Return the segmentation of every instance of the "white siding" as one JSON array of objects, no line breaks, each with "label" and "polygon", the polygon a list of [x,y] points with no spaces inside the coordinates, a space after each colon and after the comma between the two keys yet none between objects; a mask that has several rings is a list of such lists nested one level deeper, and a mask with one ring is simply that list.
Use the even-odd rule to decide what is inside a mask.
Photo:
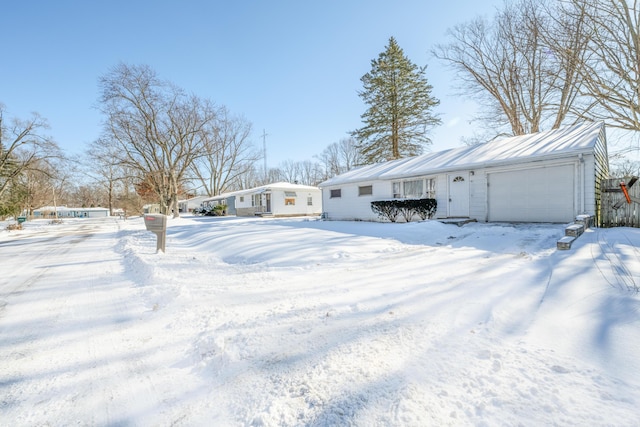
[{"label": "white siding", "polygon": [[470,171],[469,175],[470,185],[470,198],[469,217],[478,221],[487,221],[487,176],[485,170],[480,170],[478,171]]},{"label": "white siding", "polygon": [[437,209],[434,218],[446,218],[448,215],[448,179],[446,174],[442,174],[437,176],[436,181],[436,193]]},{"label": "white siding", "polygon": [[594,176],[596,180],[598,178],[595,174],[596,167],[594,155],[585,155],[583,159],[584,160],[582,177],[584,192],[584,203],[579,205],[579,214],[585,214],[596,215],[596,186],[594,182]]},{"label": "white siding", "polygon": [[[294,197],[290,197],[286,196],[285,191],[279,190],[273,190],[271,193],[271,209],[274,216],[318,215],[320,215],[322,211],[322,196],[320,190],[286,190],[288,191],[295,192],[296,196]],[[290,198],[295,200],[293,205],[287,205],[284,200]],[[313,203],[312,207],[307,205],[307,197],[312,197]]]},{"label": "white siding", "polygon": [[251,208],[252,206],[252,200],[253,194],[243,194],[241,195],[237,195],[235,198],[235,205],[236,209]]},{"label": "white siding", "polygon": [[[377,216],[371,209],[371,202],[375,200],[389,199],[392,191],[391,182],[381,181],[375,182],[367,182],[355,184],[347,184],[323,188],[323,209],[328,214],[328,218],[332,220],[361,220],[372,221],[379,220]],[[367,185],[372,185],[373,195],[359,196],[358,187]],[[341,189],[341,198],[330,198],[331,189]]]}]

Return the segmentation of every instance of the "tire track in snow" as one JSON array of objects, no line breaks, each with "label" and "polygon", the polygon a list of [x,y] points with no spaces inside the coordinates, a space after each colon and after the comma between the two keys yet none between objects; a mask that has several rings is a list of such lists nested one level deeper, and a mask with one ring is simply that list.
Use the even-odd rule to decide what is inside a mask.
[{"label": "tire track in snow", "polygon": [[[592,257],[597,268],[604,279],[614,288],[625,291],[633,291],[637,292],[640,288],[640,284],[635,279],[629,268],[623,259],[621,259],[615,247],[618,242],[611,242],[607,240],[605,236],[601,233],[599,229],[596,229],[596,240],[599,250],[599,254],[594,253],[594,247],[592,246],[591,251]],[[610,275],[605,272],[610,272]]]},{"label": "tire track in snow", "polygon": [[[135,294],[121,276],[122,262],[117,254],[103,256],[98,260],[91,259],[96,252],[108,252],[116,242],[113,226],[118,222],[106,221],[99,225],[84,224],[76,229],[69,227],[55,232],[62,234],[32,245],[25,261],[31,263],[31,271],[26,266],[20,275],[12,276],[18,283],[8,279],[5,288],[10,290],[6,311],[11,328],[4,327],[0,316],[0,335],[7,340],[2,343],[3,363],[0,367],[0,381],[3,397],[0,403],[8,423],[14,425],[70,424],[77,420],[80,424],[101,425],[127,424],[162,406],[163,396],[156,390],[151,372],[157,367],[147,366],[147,359],[154,351],[138,339],[144,334],[135,330],[140,308],[131,299]],[[65,264],[87,264],[83,274],[73,277],[66,274]],[[20,312],[23,305],[37,309],[35,313]],[[92,413],[92,420],[83,419],[87,412]],[[30,271],[36,273],[25,279],[21,278]],[[51,252],[51,244],[55,244],[55,252]]]}]

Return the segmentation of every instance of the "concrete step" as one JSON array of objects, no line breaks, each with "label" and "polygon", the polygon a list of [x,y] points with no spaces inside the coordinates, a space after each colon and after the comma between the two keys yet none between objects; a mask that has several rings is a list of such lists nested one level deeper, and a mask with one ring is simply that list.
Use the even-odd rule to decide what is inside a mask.
[{"label": "concrete step", "polygon": [[568,236],[578,237],[583,234],[585,228],[583,224],[574,224],[567,226],[565,229],[565,235]]},{"label": "concrete step", "polygon": [[565,236],[563,237],[557,241],[557,249],[562,250],[566,250],[570,249],[572,244],[577,238],[577,236]]},{"label": "concrete step", "polygon": [[583,215],[577,215],[575,221],[576,224],[583,224],[585,231],[593,226],[594,217],[591,215],[585,214]]}]

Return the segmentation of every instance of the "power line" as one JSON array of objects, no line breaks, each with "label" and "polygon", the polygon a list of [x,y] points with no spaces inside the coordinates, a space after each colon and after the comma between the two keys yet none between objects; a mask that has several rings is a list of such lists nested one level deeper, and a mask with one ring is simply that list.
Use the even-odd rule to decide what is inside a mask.
[{"label": "power line", "polygon": [[266,136],[268,135],[264,129],[263,130],[263,135],[262,133],[263,143],[263,150],[264,170],[264,176],[265,184],[267,184],[267,179],[268,175],[267,168],[267,161],[266,140]]}]

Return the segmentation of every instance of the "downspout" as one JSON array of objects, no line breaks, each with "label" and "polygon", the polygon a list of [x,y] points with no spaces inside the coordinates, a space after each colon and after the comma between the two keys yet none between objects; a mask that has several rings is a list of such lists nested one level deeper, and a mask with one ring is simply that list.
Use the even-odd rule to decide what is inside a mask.
[{"label": "downspout", "polygon": [[579,165],[579,174],[578,172],[580,182],[579,189],[580,189],[581,209],[581,214],[586,213],[585,208],[586,207],[585,200],[585,163],[582,152],[578,155]]}]

